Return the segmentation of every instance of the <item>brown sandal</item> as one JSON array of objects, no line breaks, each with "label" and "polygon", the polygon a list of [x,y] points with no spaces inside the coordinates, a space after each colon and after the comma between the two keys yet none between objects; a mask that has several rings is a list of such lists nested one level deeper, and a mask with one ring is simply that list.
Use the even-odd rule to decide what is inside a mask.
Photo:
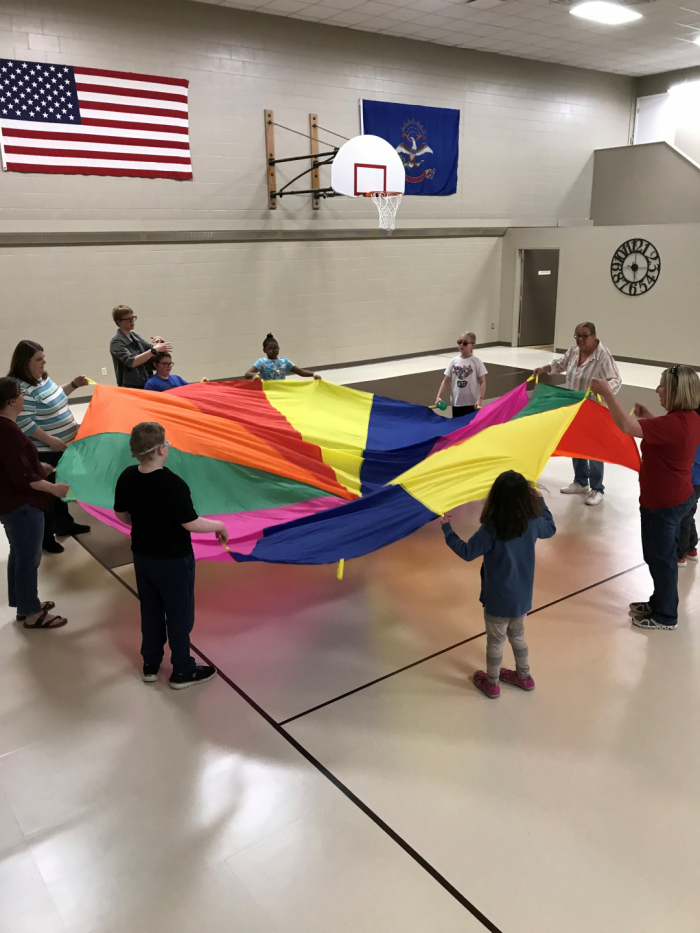
[{"label": "brown sandal", "polygon": [[[51,601],[46,601],[41,603],[41,611],[49,611],[55,608],[55,602]],[[16,621],[20,622],[24,622],[28,616],[17,614],[16,617]]]},{"label": "brown sandal", "polygon": [[50,629],[63,627],[67,624],[68,619],[58,615],[48,616],[49,609],[44,609],[33,623],[24,622],[24,628],[31,629]]}]

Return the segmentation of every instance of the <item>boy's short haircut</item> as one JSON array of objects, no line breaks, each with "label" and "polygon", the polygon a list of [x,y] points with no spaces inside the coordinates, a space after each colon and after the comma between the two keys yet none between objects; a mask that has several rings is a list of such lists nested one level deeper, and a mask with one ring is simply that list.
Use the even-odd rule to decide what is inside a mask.
[{"label": "boy's short haircut", "polygon": [[122,319],[133,314],[133,309],[126,305],[118,305],[112,309],[112,314],[113,320],[118,326]]},{"label": "boy's short haircut", "polygon": [[464,333],[460,335],[460,339],[464,338],[468,338],[472,343],[476,344],[476,336],[474,332],[464,332]]},{"label": "boy's short haircut", "polygon": [[172,356],[170,352],[164,351],[160,352],[154,356],[153,361],[154,364],[160,363],[166,357],[172,360]]},{"label": "boy's short haircut", "polygon": [[154,422],[141,422],[132,429],[130,437],[130,448],[132,456],[141,463],[152,459],[157,449],[165,443],[165,430],[161,424]]}]

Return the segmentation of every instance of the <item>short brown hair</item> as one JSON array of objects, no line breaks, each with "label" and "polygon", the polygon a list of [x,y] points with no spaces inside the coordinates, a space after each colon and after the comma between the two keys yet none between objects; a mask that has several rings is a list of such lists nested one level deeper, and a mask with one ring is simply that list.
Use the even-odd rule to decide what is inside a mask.
[{"label": "short brown hair", "polygon": [[660,381],[666,392],[666,411],[693,410],[700,408],[700,379],[696,371],[689,366],[680,364],[669,368],[662,373]]},{"label": "short brown hair", "polygon": [[167,357],[172,361],[172,356],[170,352],[164,351],[156,354],[153,358],[153,363],[156,364],[160,362]]},{"label": "short brown hair", "polygon": [[28,340],[21,340],[15,348],[12,358],[8,375],[28,383],[29,385],[36,386],[39,384],[38,380],[34,379],[29,370],[29,364],[34,355],[38,352],[43,352],[44,348],[36,342]]},{"label": "short brown hair", "polygon": [[0,410],[4,409],[7,405],[21,394],[21,388],[18,380],[11,376],[0,377]]},{"label": "short brown hair", "polygon": [[153,458],[156,450],[165,443],[165,429],[158,422],[143,422],[138,424],[132,429],[130,437],[130,447],[131,455],[140,462],[145,462]]},{"label": "short brown hair", "polygon": [[114,321],[118,326],[122,319],[133,313],[133,309],[125,304],[118,305],[112,309],[112,316]]}]

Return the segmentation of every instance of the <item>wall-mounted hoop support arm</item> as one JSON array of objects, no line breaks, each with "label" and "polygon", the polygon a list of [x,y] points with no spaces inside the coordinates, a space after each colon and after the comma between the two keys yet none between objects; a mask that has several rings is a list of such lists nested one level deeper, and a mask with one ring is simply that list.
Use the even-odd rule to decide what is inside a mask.
[{"label": "wall-mounted hoop support arm", "polygon": [[[278,199],[290,195],[312,195],[312,207],[317,210],[320,206],[320,200],[337,195],[332,187],[320,187],[320,166],[331,165],[340,148],[327,143],[332,149],[319,153],[318,124],[316,114],[309,114],[309,134],[304,133],[275,123],[272,110],[264,110],[265,121],[268,205],[270,209],[276,209]],[[306,137],[310,140],[310,154],[277,159],[275,155],[275,129],[277,125],[299,135]],[[278,190],[276,184],[276,166],[279,164],[310,159],[311,165]],[[288,190],[295,182],[311,173],[312,188],[299,190]]]}]

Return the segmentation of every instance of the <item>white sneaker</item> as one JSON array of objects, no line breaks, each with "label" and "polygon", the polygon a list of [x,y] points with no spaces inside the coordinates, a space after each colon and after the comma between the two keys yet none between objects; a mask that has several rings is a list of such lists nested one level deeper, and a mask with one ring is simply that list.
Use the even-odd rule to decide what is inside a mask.
[{"label": "white sneaker", "polygon": [[594,506],[602,502],[604,497],[603,493],[596,490],[592,490],[587,497],[584,503],[589,506]]},{"label": "white sneaker", "polygon": [[589,485],[583,486],[575,482],[567,486],[560,489],[560,493],[565,494],[587,494],[591,491]]}]

